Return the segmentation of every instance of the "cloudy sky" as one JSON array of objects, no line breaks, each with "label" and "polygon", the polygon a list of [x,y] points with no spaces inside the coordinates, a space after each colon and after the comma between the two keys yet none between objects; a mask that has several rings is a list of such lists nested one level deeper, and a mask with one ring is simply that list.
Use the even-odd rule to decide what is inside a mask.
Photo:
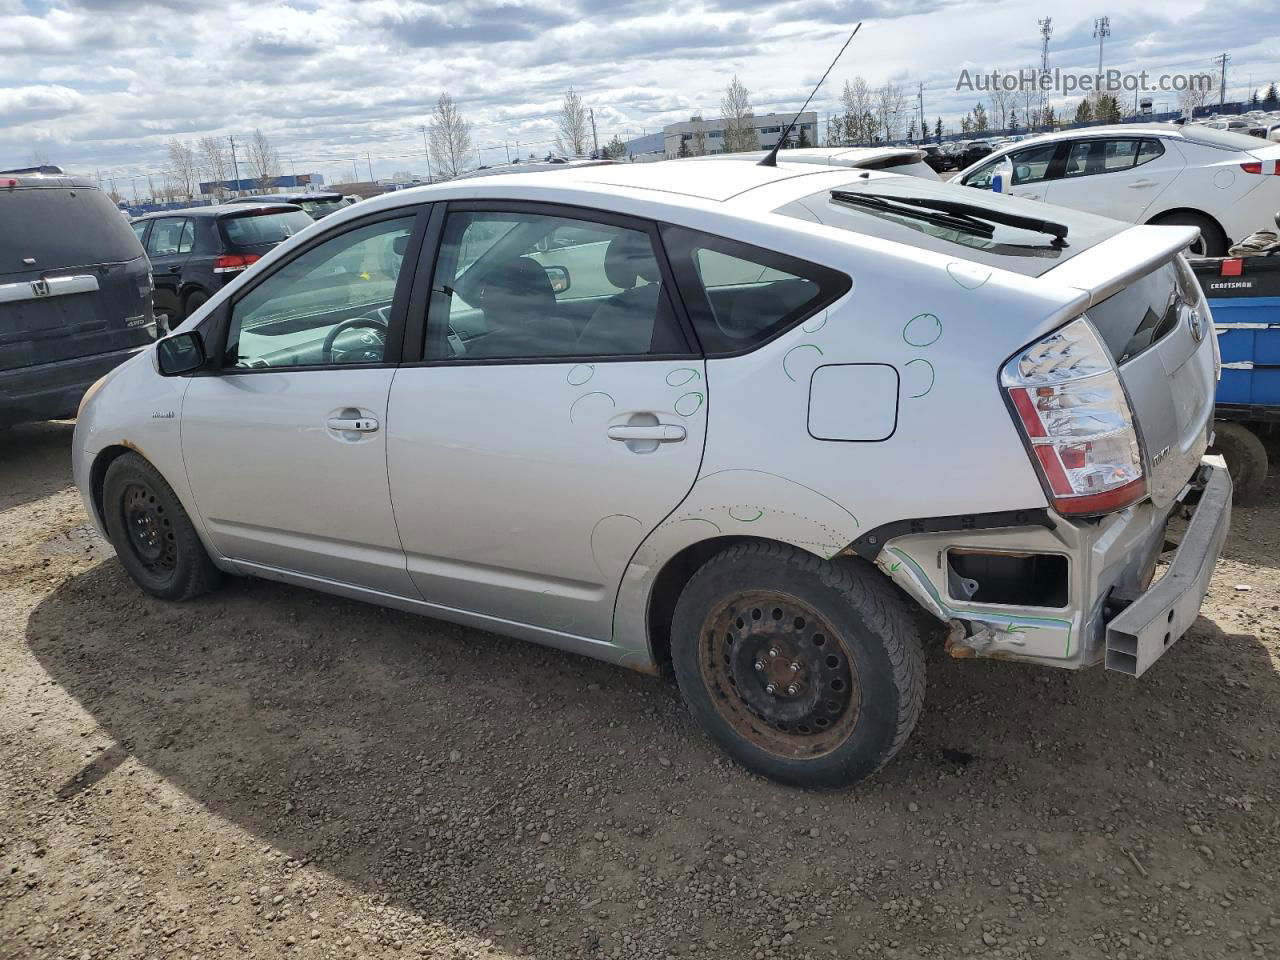
[{"label": "cloudy sky", "polygon": [[1228,97],[1280,78],[1280,2],[1263,0],[1065,3],[1060,0],[681,0],[290,0],[0,0],[0,167],[46,160],[80,172],[125,178],[163,169],[166,140],[216,134],[246,137],[257,127],[272,137],[289,172],[319,171],[330,181],[349,179],[354,157],[362,175],[425,170],[421,126],[440,90],[449,90],[470,120],[485,163],[502,160],[516,142],[541,153],[549,149],[560,95],[571,84],[594,109],[600,138],[637,136],[694,113],[716,115],[723,86],[736,71],[749,88],[756,111],[797,108],[856,20],[866,23],[815,103],[820,115],[832,107],[844,80],[859,73],[874,85],[889,80],[924,86],[925,114],[953,126],[975,98],[954,89],[959,71],[1019,68],[1039,62],[1038,17],[1053,16],[1050,65],[1074,70],[1096,67],[1095,15],[1110,15],[1106,66],[1162,73],[1214,70],[1212,57],[1229,51]]}]

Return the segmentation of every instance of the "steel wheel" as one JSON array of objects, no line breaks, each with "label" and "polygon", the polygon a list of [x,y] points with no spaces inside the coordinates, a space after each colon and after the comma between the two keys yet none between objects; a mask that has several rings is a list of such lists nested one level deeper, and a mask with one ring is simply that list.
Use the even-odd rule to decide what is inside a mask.
[{"label": "steel wheel", "polygon": [[169,574],[177,567],[177,543],[171,518],[166,514],[165,508],[154,492],[139,484],[129,484],[125,489],[121,504],[125,529],[128,535],[128,545],[142,566],[149,573],[161,578]]},{"label": "steel wheel", "polygon": [[792,595],[769,590],[735,595],[713,608],[704,621],[698,650],[702,677],[717,711],[734,730],[762,750],[783,758],[802,759],[825,756],[847,740],[856,726],[862,697],[856,667],[838,632],[810,606]]}]

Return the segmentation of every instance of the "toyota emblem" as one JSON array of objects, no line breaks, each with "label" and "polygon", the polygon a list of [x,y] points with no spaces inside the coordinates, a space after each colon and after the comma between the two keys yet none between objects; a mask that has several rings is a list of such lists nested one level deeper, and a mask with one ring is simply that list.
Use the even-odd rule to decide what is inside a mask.
[{"label": "toyota emblem", "polygon": [[1205,332],[1205,325],[1204,320],[1199,311],[1192,307],[1188,312],[1188,324],[1194,340],[1198,343],[1203,339]]}]

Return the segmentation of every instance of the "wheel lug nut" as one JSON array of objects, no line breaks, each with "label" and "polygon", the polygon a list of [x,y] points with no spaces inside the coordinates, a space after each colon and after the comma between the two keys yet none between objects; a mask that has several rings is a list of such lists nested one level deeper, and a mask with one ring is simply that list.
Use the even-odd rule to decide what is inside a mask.
[{"label": "wheel lug nut", "polygon": [[798,673],[800,669],[800,664],[797,662],[793,662],[790,664],[790,668],[793,673]]},{"label": "wheel lug nut", "polygon": [[765,664],[761,661],[758,660],[754,662],[754,669],[758,672],[765,670]]},{"label": "wheel lug nut", "polygon": [[771,683],[766,685],[765,689],[768,694],[772,695],[776,693],[777,689],[775,684]]},{"label": "wheel lug nut", "polygon": [[793,696],[798,693],[799,689],[798,685],[792,682],[787,688],[787,693]]},{"label": "wheel lug nut", "polygon": [[779,656],[779,652],[777,648],[770,648],[769,652],[769,656],[775,658]]}]

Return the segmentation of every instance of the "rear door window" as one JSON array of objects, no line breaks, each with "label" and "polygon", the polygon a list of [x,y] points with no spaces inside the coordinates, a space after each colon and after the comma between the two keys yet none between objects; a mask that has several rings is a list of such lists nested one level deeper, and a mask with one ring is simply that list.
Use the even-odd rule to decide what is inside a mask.
[{"label": "rear door window", "polygon": [[661,231],[698,337],[706,356],[732,355],[754,349],[818,312],[848,291],[852,283],[845,274],[820,265],[735,241],[675,226],[667,226]]},{"label": "rear door window", "polygon": [[189,218],[165,218],[154,221],[147,245],[147,251],[152,258],[187,254],[191,252],[194,239],[194,224]]}]

